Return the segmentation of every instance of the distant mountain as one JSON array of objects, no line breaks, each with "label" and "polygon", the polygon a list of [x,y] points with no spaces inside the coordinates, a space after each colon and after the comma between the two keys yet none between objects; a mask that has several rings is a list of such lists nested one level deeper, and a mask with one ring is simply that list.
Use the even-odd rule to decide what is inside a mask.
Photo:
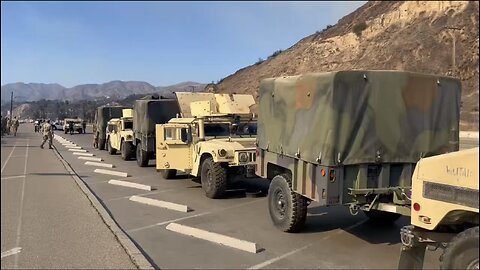
[{"label": "distant mountain", "polygon": [[183,82],[168,86],[160,86],[156,87],[146,82],[138,81],[123,81],[117,80],[101,84],[88,84],[78,85],[71,88],[66,88],[58,84],[29,83],[27,84],[22,82],[3,85],[1,88],[1,98],[2,102],[9,101],[12,90],[14,93],[15,101],[19,102],[30,101],[35,101],[43,99],[52,100],[91,100],[100,98],[123,99],[131,95],[140,94],[158,93],[162,95],[169,95],[176,91],[203,91],[205,84],[194,82]]}]

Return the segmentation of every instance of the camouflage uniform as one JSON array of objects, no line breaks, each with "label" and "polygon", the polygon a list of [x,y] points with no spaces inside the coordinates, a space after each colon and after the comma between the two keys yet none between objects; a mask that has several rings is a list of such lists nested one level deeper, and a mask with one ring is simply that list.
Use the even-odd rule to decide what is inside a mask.
[{"label": "camouflage uniform", "polygon": [[49,149],[54,149],[52,148],[53,134],[53,127],[48,121],[44,123],[41,128],[41,132],[43,133],[43,141],[40,147],[43,149],[43,147],[44,143],[48,140],[49,145]]},{"label": "camouflage uniform", "polygon": [[16,136],[19,124],[18,118],[17,120],[15,116],[14,120],[12,120],[12,126],[11,124],[12,131],[14,135],[15,136]]}]

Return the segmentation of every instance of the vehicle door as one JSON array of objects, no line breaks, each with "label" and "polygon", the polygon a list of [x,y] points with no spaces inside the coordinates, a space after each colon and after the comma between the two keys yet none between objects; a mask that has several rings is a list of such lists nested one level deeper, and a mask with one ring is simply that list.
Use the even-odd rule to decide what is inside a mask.
[{"label": "vehicle door", "polygon": [[157,169],[174,169],[189,173],[192,168],[192,159],[191,155],[192,139],[191,126],[188,124],[165,124],[161,125],[156,125],[156,163]]}]

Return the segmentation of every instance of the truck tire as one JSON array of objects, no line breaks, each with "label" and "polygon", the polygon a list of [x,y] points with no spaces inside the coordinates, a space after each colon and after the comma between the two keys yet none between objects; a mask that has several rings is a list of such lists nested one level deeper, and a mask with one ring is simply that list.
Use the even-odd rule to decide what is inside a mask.
[{"label": "truck tire", "polygon": [[479,227],[477,226],[466,230],[456,235],[448,244],[440,258],[440,269],[479,269]]},{"label": "truck tire", "polygon": [[171,179],[175,177],[177,172],[177,170],[173,169],[164,169],[166,170],[161,170],[161,174],[164,179]]},{"label": "truck tire", "polygon": [[375,210],[371,210],[369,211],[364,211],[364,213],[372,222],[381,223],[392,223],[399,219],[401,216],[401,214],[389,212]]},{"label": "truck tire", "polygon": [[98,149],[101,150],[105,150],[105,146],[106,142],[105,139],[98,139]]},{"label": "truck tire", "polygon": [[111,146],[110,138],[108,138],[107,145],[107,149],[109,154],[111,155],[115,155],[116,153],[116,149]]},{"label": "truck tire", "polygon": [[140,141],[139,143],[137,143],[136,151],[136,155],[137,165],[140,167],[146,167],[148,164],[148,154],[146,151],[142,150],[142,146]]},{"label": "truck tire", "polygon": [[201,169],[201,183],[207,197],[213,199],[221,198],[225,193],[227,186],[227,169],[222,164],[214,162],[212,158],[208,157],[202,162]]},{"label": "truck tire", "polygon": [[281,174],[274,177],[271,182],[268,192],[268,198],[269,212],[274,225],[279,229],[285,232],[299,232],[303,227],[306,221],[308,200],[307,198],[293,191],[291,187],[291,177],[287,174]]},{"label": "truck tire", "polygon": [[128,142],[122,141],[121,148],[121,156],[123,160],[130,160],[132,156],[133,150],[133,144],[130,142]]}]

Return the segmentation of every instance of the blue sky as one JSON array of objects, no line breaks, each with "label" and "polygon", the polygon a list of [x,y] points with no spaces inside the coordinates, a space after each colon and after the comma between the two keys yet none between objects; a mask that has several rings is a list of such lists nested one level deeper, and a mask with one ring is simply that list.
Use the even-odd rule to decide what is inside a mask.
[{"label": "blue sky", "polygon": [[59,83],[67,87],[88,83],[101,83],[113,80],[134,80],[145,81],[159,87],[185,81],[209,82],[216,81],[233,73],[239,69],[254,63],[260,58],[266,58],[278,49],[286,49],[304,37],[335,23],[341,18],[361,6],[366,1],[358,2],[5,2],[1,2],[1,84],[20,82]]}]

